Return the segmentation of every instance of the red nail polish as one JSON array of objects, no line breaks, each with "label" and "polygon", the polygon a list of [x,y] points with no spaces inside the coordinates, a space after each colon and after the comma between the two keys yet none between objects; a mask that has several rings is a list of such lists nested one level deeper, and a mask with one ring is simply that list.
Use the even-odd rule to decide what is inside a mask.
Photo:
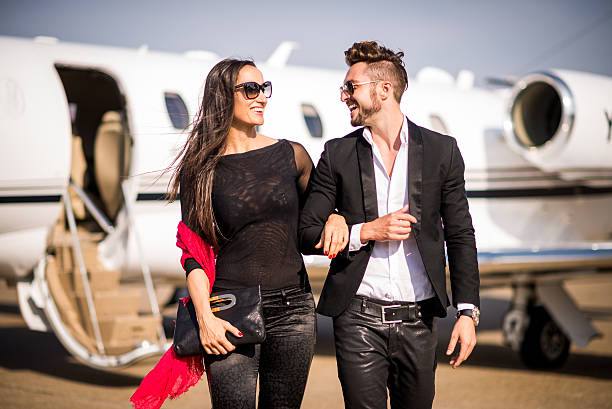
[{"label": "red nail polish", "polygon": [[239,332],[239,336],[242,337],[244,334],[241,332]]}]

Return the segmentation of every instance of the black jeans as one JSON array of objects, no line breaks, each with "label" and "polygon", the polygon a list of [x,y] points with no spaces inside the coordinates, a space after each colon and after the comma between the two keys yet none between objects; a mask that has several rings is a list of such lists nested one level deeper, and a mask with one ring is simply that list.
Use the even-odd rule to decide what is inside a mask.
[{"label": "black jeans", "polygon": [[338,372],[342,388],[346,409],[387,409],[387,390],[388,388],[392,409],[417,409],[431,408],[435,391],[436,350],[437,342],[435,317],[431,316],[397,323],[383,324],[381,319],[350,308],[334,319],[334,331]]},{"label": "black jeans", "polygon": [[316,324],[313,295],[299,287],[292,287],[279,290],[261,291],[266,332],[266,339],[263,344],[240,346],[230,354],[221,356],[205,355],[204,360],[212,402],[213,409],[236,409],[256,407],[256,389],[258,375],[260,385],[258,406],[263,409],[287,409],[300,408],[314,351],[316,335]]}]

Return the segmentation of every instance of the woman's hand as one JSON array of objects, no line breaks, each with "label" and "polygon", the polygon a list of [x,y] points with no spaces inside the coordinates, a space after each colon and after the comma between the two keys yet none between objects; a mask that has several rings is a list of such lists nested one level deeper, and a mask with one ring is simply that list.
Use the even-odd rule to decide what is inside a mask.
[{"label": "woman's hand", "polygon": [[344,217],[338,214],[333,213],[329,216],[325,225],[319,241],[315,247],[318,249],[323,248],[324,255],[326,255],[331,259],[335,258],[337,254],[343,250],[348,243],[349,237],[349,230]]},{"label": "woman's hand", "polygon": [[199,329],[200,341],[206,354],[218,355],[222,354],[226,354],[234,350],[235,347],[226,337],[227,330],[237,337],[242,337],[243,335],[239,330],[226,321],[216,317],[212,312],[208,295],[210,287],[210,283],[204,271],[200,268],[196,268],[190,272],[187,278],[187,287],[195,308]]},{"label": "woman's hand", "polygon": [[226,338],[226,331],[230,332],[237,337],[242,337],[243,335],[239,330],[228,322],[210,314],[209,316],[198,318],[200,340],[205,352],[212,355],[223,355],[233,351],[236,347]]}]

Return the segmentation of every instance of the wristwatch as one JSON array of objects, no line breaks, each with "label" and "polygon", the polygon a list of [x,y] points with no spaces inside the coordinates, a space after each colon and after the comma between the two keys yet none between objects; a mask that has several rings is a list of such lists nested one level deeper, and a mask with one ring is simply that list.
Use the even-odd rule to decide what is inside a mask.
[{"label": "wristwatch", "polygon": [[463,315],[468,316],[473,320],[475,326],[476,328],[479,324],[480,314],[480,310],[477,306],[472,309],[465,309],[458,311],[457,312],[456,317],[458,318]]}]

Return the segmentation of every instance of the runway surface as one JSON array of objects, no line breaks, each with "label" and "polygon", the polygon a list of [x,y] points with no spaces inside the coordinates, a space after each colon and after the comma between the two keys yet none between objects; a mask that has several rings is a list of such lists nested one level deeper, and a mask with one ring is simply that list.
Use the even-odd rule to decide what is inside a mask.
[{"label": "runway surface", "polygon": [[[438,365],[434,409],[519,408],[527,409],[546,408],[563,409],[612,408],[612,280],[609,276],[575,280],[568,283],[568,289],[581,307],[594,321],[594,325],[605,337],[593,341],[586,349],[573,349],[569,361],[562,369],[550,372],[529,370],[524,367],[514,352],[503,346],[500,325],[502,315],[507,308],[510,292],[505,290],[484,291],[482,305],[483,315],[479,335],[479,343],[469,361],[459,369],[451,369],[444,354],[453,320],[449,319],[439,321]],[[129,408],[128,399],[142,377],[154,363],[155,359],[143,361],[129,368],[110,371],[98,371],[80,364],[66,352],[52,334],[29,331],[21,318],[17,304],[15,290],[0,283],[0,408]],[[303,404],[304,409],[342,408],[342,398],[336,371],[330,320],[319,316],[319,332],[318,343]],[[204,380],[179,400],[166,402],[165,408],[210,408],[207,386]]]}]

